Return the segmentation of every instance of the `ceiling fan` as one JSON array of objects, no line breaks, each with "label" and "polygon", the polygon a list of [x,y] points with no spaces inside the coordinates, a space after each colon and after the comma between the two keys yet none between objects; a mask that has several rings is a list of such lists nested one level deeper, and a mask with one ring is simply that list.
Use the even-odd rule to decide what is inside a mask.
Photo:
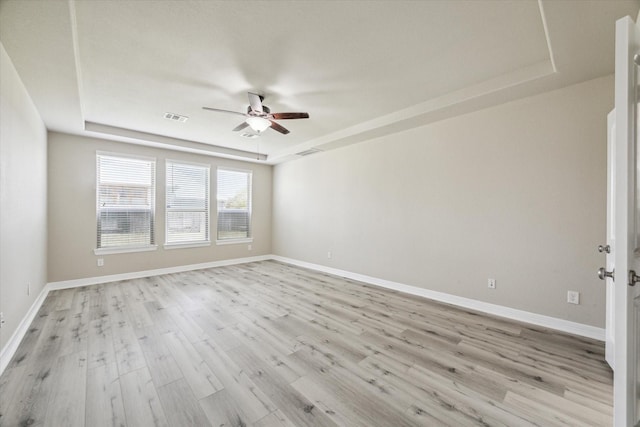
[{"label": "ceiling fan", "polygon": [[283,134],[288,134],[290,131],[273,120],[297,119],[304,119],[309,118],[309,114],[305,112],[297,112],[271,113],[269,108],[262,104],[264,97],[254,93],[248,92],[249,105],[246,113],[208,107],[202,107],[203,109],[213,111],[228,113],[246,117],[245,121],[234,128],[233,131],[240,131],[248,126],[256,132],[261,133],[270,127],[275,130]]}]

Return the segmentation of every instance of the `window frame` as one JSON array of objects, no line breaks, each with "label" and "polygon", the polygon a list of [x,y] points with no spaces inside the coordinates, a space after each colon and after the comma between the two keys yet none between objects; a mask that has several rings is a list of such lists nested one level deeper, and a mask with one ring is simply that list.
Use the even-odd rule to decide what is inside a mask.
[{"label": "window frame", "polygon": [[[211,165],[206,163],[201,163],[181,160],[165,159],[165,221],[165,242],[163,246],[166,250],[186,248],[206,247],[211,245],[211,211],[210,207],[211,203]],[[169,190],[168,179],[168,169],[170,163],[175,164],[199,167],[206,169],[206,195],[207,197],[205,213],[206,217],[206,240],[178,242],[168,242],[169,230],[169,222],[168,218],[170,212],[185,212],[185,209],[170,209],[168,206],[168,194]],[[201,212],[201,210],[187,210],[190,212]]]},{"label": "window frame", "polygon": [[[223,166],[217,166],[216,169],[216,245],[226,245],[246,243],[252,243],[253,241],[253,170],[249,169],[245,169]],[[248,174],[247,204],[248,204],[247,210],[249,218],[248,221],[248,231],[246,237],[229,238],[219,239],[219,228],[220,220],[219,222],[220,210],[218,204],[218,191],[220,184],[218,173],[220,170],[232,172],[244,173]]]},{"label": "window frame", "polygon": [[[157,160],[155,157],[143,156],[133,154],[103,151],[96,151],[95,158],[95,163],[96,169],[95,173],[96,179],[95,193],[96,197],[96,204],[95,208],[96,216],[96,248],[93,250],[95,255],[100,255],[137,252],[152,251],[157,250],[155,226],[156,204],[156,191],[157,187],[156,172]],[[150,163],[151,167],[151,186],[149,206],[150,210],[150,224],[149,228],[150,244],[112,246],[100,247],[102,226],[101,222],[100,189],[101,189],[99,159],[101,157],[112,157],[130,160],[146,161]]]}]

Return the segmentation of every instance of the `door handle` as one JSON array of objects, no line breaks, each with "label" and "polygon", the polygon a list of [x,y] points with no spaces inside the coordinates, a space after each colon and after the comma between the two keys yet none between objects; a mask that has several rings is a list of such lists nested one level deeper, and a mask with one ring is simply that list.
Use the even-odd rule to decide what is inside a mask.
[{"label": "door handle", "polygon": [[598,249],[598,252],[602,253],[604,252],[608,254],[612,251],[611,250],[610,245],[599,245],[597,249]]},{"label": "door handle", "polygon": [[597,270],[597,274],[600,280],[604,280],[608,277],[614,280],[614,270],[610,272],[606,271],[605,267],[602,267]]},{"label": "door handle", "polygon": [[630,270],[629,273],[629,280],[628,285],[633,287],[638,282],[640,282],[640,276],[638,276],[634,270]]}]

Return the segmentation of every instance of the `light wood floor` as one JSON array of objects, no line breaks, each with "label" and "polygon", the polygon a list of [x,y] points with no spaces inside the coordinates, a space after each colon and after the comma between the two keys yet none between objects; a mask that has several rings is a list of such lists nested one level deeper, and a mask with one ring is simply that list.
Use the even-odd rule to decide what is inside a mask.
[{"label": "light wood floor", "polygon": [[612,373],[603,360],[603,343],[515,323],[272,261],[260,262],[51,292],[5,373],[0,378],[0,425],[5,426],[257,426],[431,426],[612,425]]}]

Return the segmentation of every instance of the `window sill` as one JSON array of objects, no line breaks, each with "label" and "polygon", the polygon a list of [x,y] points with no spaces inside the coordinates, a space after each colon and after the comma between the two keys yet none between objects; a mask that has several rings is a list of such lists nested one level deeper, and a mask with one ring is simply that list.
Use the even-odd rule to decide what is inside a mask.
[{"label": "window sill", "polygon": [[186,243],[168,243],[164,244],[164,249],[167,250],[180,249],[185,248],[189,248],[206,247],[211,246],[211,242],[188,242]]},{"label": "window sill", "polygon": [[143,252],[149,251],[153,251],[157,250],[158,246],[156,245],[152,245],[148,246],[126,247],[103,248],[94,249],[94,255],[103,255],[124,253]]},{"label": "window sill", "polygon": [[234,239],[216,240],[216,245],[225,245],[236,244],[251,243],[253,242],[253,238],[242,238],[240,239]]}]

